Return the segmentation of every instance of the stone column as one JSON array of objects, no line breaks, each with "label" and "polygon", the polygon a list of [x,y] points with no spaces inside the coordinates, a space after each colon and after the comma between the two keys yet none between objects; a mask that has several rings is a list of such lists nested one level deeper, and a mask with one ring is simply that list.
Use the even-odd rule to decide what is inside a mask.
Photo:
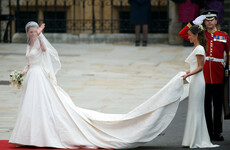
[{"label": "stone column", "polygon": [[182,28],[182,23],[178,22],[178,16],[177,5],[173,2],[170,0],[169,1],[169,20],[170,18],[169,27],[169,33],[168,31],[169,37],[169,44],[175,45],[179,45],[183,44],[183,39],[179,37],[178,32],[179,34],[179,32]]},{"label": "stone column", "polygon": [[[9,13],[9,4],[8,0],[1,0],[0,4],[1,3],[0,7],[2,8],[0,9],[1,13],[0,14],[3,15],[8,15]],[[1,35],[0,39],[1,37],[1,42],[3,42],[3,38],[4,34],[7,24],[7,20],[2,20],[4,21],[0,21],[1,27],[0,25],[1,29],[0,30],[1,34],[0,35]]]}]

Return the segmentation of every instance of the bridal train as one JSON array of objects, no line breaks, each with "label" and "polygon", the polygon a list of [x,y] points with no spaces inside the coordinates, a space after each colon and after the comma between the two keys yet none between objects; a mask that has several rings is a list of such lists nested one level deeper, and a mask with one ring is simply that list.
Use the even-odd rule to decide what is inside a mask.
[{"label": "bridal train", "polygon": [[140,105],[126,114],[106,114],[90,110],[77,107],[72,101],[68,94],[51,79],[49,75],[44,68],[41,62],[45,52],[42,52],[40,48],[33,47],[29,53],[28,51],[26,56],[30,65],[30,67],[27,73],[24,85],[16,123],[9,142],[14,144],[27,145],[42,147],[71,148],[76,148],[80,147],[89,148],[116,148],[114,149],[131,148],[136,147],[150,141],[160,134],[170,123],[174,117],[182,94],[183,94],[183,80],[180,73],[173,78],[157,93]]}]

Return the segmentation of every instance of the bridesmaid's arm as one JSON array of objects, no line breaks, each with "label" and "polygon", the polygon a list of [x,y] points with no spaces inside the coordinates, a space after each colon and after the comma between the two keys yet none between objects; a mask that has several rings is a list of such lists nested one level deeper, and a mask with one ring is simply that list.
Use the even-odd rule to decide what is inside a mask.
[{"label": "bridesmaid's arm", "polygon": [[196,55],[197,59],[198,67],[194,70],[191,72],[190,72],[187,74],[181,77],[183,77],[183,79],[185,79],[190,76],[198,73],[203,70],[204,62],[204,56],[202,55]]},{"label": "bridesmaid's arm", "polygon": [[188,29],[192,26],[189,22],[179,33],[179,36],[184,39],[189,41],[188,36]]}]

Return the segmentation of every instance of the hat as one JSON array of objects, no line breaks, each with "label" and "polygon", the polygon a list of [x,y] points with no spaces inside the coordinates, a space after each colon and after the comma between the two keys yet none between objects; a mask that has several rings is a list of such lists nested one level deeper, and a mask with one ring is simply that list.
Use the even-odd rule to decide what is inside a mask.
[{"label": "hat", "polygon": [[219,11],[213,10],[207,10],[203,12],[202,11],[201,15],[206,15],[206,20],[212,20],[216,18],[217,18],[218,12]]}]

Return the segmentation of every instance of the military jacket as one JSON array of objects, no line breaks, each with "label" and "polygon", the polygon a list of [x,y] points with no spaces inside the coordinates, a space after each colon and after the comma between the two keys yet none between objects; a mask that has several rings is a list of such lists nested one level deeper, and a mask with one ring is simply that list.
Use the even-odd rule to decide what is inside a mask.
[{"label": "military jacket", "polygon": [[[224,59],[224,52],[226,52],[227,58],[227,62],[229,62],[229,37],[227,33],[219,31],[216,31],[212,33],[210,33],[206,30],[205,29],[205,33],[207,41],[207,47],[206,52],[207,50],[206,57],[209,58],[219,60]],[[203,70],[206,84],[219,84],[223,83],[224,71],[225,71],[224,66],[225,65],[221,62],[217,62],[214,60],[206,60],[204,66]],[[179,36],[185,39],[185,40],[189,40],[188,37],[188,31],[190,24],[189,24],[183,28],[179,33]]]}]

